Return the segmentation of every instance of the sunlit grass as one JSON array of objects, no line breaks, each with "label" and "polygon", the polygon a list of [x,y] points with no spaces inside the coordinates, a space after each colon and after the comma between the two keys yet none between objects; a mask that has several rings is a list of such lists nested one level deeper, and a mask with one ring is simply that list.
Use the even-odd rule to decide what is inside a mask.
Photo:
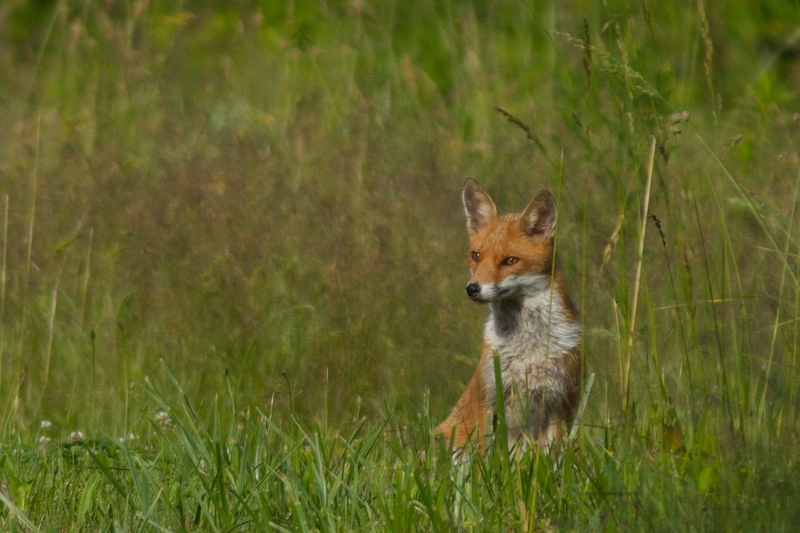
[{"label": "sunlit grass", "polygon": [[394,416],[381,426],[358,419],[334,433],[317,426],[305,427],[293,420],[280,424],[263,412],[221,412],[232,408],[231,398],[217,400],[209,423],[203,423],[176,381],[167,395],[145,382],[146,393],[157,410],[139,428],[141,432],[118,440],[74,437],[63,442],[40,440],[35,446],[5,440],[4,488],[7,527],[32,530],[137,529],[223,531],[238,528],[249,530],[449,531],[455,529],[504,529],[533,531],[566,528],[610,530],[653,529],[666,531],[751,529],[763,523],[776,530],[792,529],[797,488],[790,480],[797,472],[796,462],[786,467],[759,447],[735,468],[728,467],[718,454],[716,437],[708,432],[690,447],[654,444],[642,433],[622,430],[584,431],[545,454],[532,449],[511,455],[492,445],[484,454],[469,450],[455,458],[430,438],[432,420],[424,413],[401,425]]}]

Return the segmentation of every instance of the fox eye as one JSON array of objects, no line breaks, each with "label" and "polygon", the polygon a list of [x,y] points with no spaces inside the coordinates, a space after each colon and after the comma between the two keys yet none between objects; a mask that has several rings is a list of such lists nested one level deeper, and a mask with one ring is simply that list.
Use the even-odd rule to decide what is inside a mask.
[{"label": "fox eye", "polygon": [[516,257],[510,256],[512,257],[508,257],[501,263],[506,266],[511,266],[515,264],[520,260]]},{"label": "fox eye", "polygon": [[471,260],[477,262],[480,258],[480,253],[476,251],[472,251],[470,254],[470,256]]}]

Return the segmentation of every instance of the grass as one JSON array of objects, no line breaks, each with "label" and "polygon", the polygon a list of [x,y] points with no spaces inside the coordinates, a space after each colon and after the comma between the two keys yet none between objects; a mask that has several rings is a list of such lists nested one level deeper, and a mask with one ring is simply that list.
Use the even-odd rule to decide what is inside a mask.
[{"label": "grass", "polygon": [[[430,439],[432,420],[424,414],[401,426],[392,416],[384,427],[371,426],[362,419],[333,431],[292,422],[281,427],[268,415],[255,411],[247,414],[217,412],[204,424],[175,381],[169,401],[147,381],[144,386],[151,401],[161,409],[139,435],[124,439],[75,439],[65,442],[11,443],[4,456],[4,489],[7,527],[22,530],[112,530],[229,531],[233,530],[330,531],[444,531],[463,529],[531,531],[559,529],[680,531],[750,529],[766,525],[773,530],[791,530],[796,519],[796,485],[790,481],[798,468],[755,453],[736,469],[727,468],[716,452],[717,442],[696,442],[690,451],[655,445],[643,435],[633,439],[621,431],[605,430],[607,440],[573,437],[552,454],[528,452],[509,461],[507,449],[492,446],[483,454],[470,451],[456,459]],[[221,410],[235,402],[229,397],[214,406]]]},{"label": "grass", "polygon": [[[3,529],[22,531],[113,530],[225,531],[300,530],[792,530],[797,520],[798,475],[798,192],[796,35],[800,6],[775,0],[758,4],[542,2],[296,3],[81,3],[66,1],[0,5],[0,193],[3,197],[3,264],[0,282],[0,498]],[[463,297],[465,232],[459,192],[466,177],[478,178],[504,210],[519,210],[541,187],[559,191],[558,257],[584,324],[585,407],[569,441],[549,455],[532,450],[509,457],[502,446],[454,460],[429,437],[463,389],[477,360],[484,310]]]}]

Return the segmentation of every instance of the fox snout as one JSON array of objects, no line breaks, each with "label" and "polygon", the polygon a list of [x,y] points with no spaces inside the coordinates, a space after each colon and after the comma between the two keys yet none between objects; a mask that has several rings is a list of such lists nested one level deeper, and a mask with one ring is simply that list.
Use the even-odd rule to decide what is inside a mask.
[{"label": "fox snout", "polygon": [[470,282],[466,288],[466,292],[469,298],[475,302],[480,303],[487,303],[501,299],[510,295],[512,291],[507,287],[500,285],[496,285],[493,283],[487,283],[481,284],[477,282]]},{"label": "fox snout", "polygon": [[466,287],[466,292],[469,297],[474,300],[478,298],[481,292],[481,288],[479,284],[474,282],[470,282]]}]

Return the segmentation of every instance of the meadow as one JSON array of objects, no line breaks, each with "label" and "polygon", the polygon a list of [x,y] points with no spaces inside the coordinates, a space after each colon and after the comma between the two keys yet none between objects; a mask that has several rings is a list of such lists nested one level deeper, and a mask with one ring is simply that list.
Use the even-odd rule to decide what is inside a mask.
[{"label": "meadow", "polygon": [[[0,410],[0,528],[6,531],[793,531],[800,519],[800,363],[799,164],[800,103],[800,4],[780,0],[654,1],[281,1],[13,0],[0,4]],[[569,438],[549,453],[531,449],[514,457],[490,439],[485,454],[470,449],[456,460],[430,433],[460,395],[477,361],[486,309],[465,298],[467,237],[459,192],[466,178],[478,179],[504,211],[519,211],[540,188],[552,191],[559,204],[557,255],[583,324],[583,404]]]}]

